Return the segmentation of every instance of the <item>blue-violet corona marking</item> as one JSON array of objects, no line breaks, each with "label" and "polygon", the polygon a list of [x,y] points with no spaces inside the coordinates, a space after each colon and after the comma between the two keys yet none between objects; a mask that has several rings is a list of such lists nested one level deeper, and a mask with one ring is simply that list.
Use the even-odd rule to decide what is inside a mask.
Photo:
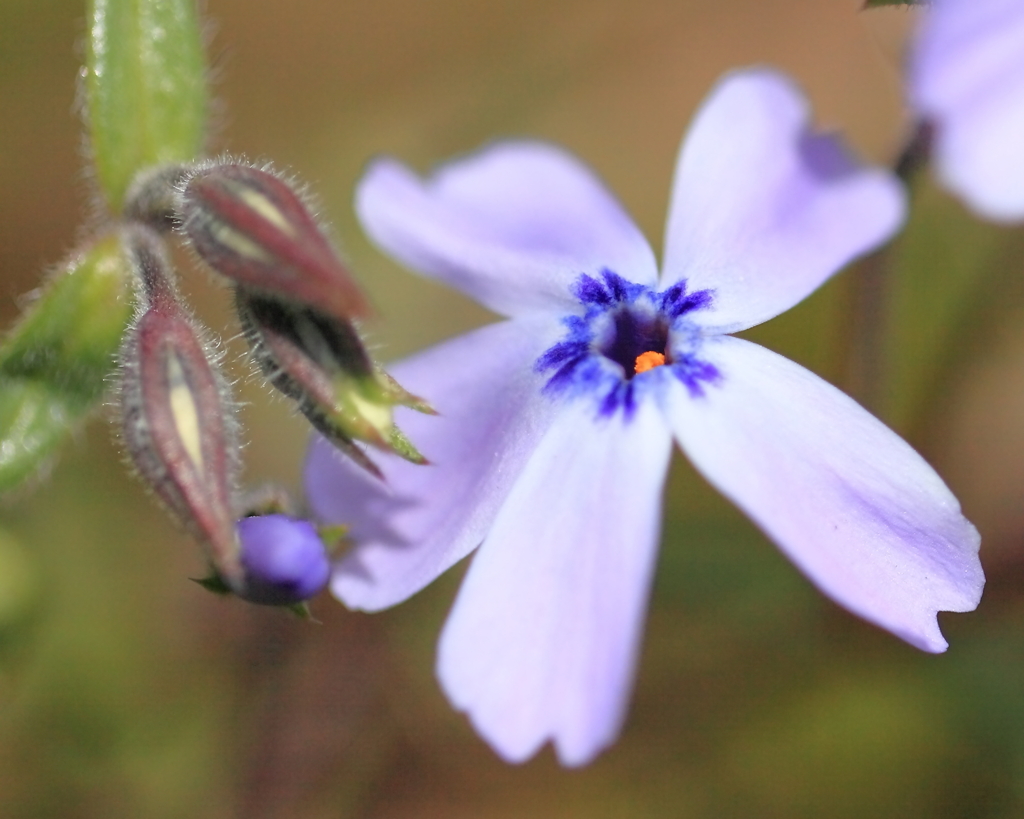
[{"label": "blue-violet corona marking", "polygon": [[546,351],[534,365],[538,372],[554,371],[543,390],[548,394],[591,395],[599,399],[598,415],[608,417],[620,409],[628,420],[633,417],[645,379],[634,377],[652,369],[646,354],[655,353],[659,360],[657,366],[662,366],[684,385],[694,398],[703,395],[704,385],[718,381],[722,376],[713,365],[699,358],[700,330],[686,317],[689,312],[709,307],[714,300],[711,288],[688,293],[684,279],[662,292],[627,280],[606,268],[599,279],[582,273],[570,289],[585,309],[584,316],[572,315],[561,319],[567,330],[566,337]]}]

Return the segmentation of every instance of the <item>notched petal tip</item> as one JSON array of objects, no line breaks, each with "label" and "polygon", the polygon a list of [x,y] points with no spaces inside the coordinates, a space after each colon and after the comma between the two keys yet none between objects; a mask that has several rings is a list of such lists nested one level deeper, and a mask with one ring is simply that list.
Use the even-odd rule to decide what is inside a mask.
[{"label": "notched petal tip", "polygon": [[722,336],[708,355],[726,376],[720,386],[695,402],[679,388],[667,397],[666,414],[682,446],[700,472],[749,516],[821,591],[848,610],[930,653],[944,651],[947,645],[938,628],[937,611],[969,611],[977,605],[984,581],[978,554],[978,531],[962,516],[958,502],[932,468],[909,445],[844,394],[800,366],[748,341]]},{"label": "notched petal tip", "polygon": [[[504,759],[523,762],[550,740],[562,764],[577,766],[591,761],[617,737],[627,709],[660,529],[662,488],[671,450],[670,436],[653,402],[645,402],[629,422],[620,416],[595,422],[587,405],[571,404],[553,422],[501,509],[470,567],[439,641],[437,675],[452,705],[468,714],[475,728]],[[551,507],[553,493],[574,499]]]}]

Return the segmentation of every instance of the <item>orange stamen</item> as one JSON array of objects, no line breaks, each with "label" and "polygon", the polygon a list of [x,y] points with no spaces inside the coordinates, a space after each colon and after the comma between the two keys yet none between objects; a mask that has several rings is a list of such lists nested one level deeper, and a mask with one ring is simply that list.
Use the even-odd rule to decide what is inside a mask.
[{"label": "orange stamen", "polygon": [[647,351],[636,357],[635,365],[635,373],[638,374],[646,372],[654,368],[665,364],[665,358],[664,354],[653,351]]}]

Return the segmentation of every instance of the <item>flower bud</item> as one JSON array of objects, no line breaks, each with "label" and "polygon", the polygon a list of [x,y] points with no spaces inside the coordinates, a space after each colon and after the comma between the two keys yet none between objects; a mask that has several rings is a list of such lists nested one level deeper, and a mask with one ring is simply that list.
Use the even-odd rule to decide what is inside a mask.
[{"label": "flower bud", "polygon": [[273,174],[247,165],[227,162],[218,162],[197,170],[185,180],[180,193],[178,209],[183,231],[200,257],[216,272],[238,283],[263,294],[310,306],[339,319],[363,315],[368,312],[367,303],[333,248],[306,207],[289,185]]},{"label": "flower bud", "polygon": [[330,563],[327,551],[315,527],[307,521],[278,514],[242,518],[236,526],[241,549],[240,558],[244,573],[243,581],[235,594],[250,602],[259,604],[293,606],[311,598],[324,588],[330,576]]},{"label": "flower bud", "polygon": [[203,332],[181,304],[170,279],[170,269],[160,238],[150,230],[136,226],[125,232],[131,262],[142,284],[143,304],[139,317],[127,335],[122,349],[121,402],[124,441],[131,459],[140,475],[182,525],[206,548],[217,573],[234,589],[240,587],[243,575],[235,533],[233,502],[237,452],[236,431],[226,386],[212,361]]},{"label": "flower bud", "polygon": [[236,289],[236,306],[244,333],[262,370],[274,386],[298,402],[299,408],[316,429],[362,466],[376,473],[376,467],[352,441],[356,439],[390,450],[414,462],[424,462],[423,458],[393,424],[392,407],[396,404],[405,404],[424,411],[431,411],[422,400],[410,395],[372,363],[352,323],[334,318],[314,309],[272,299],[240,287]]}]

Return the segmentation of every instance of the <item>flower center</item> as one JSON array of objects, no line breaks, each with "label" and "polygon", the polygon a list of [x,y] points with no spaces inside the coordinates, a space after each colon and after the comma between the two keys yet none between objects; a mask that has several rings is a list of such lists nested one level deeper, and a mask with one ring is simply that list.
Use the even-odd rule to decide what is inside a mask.
[{"label": "flower center", "polygon": [[[622,367],[627,380],[666,361],[669,326],[660,314],[649,315],[627,307],[622,307],[613,313],[611,326],[607,338],[598,347],[599,353]],[[639,359],[646,356],[643,368],[639,367]]]},{"label": "flower center", "polygon": [[[620,412],[627,420],[632,417],[645,393],[664,388],[664,377],[671,377],[683,384],[693,398],[702,397],[707,385],[717,383],[721,377],[717,369],[701,357],[702,335],[687,314],[711,306],[714,293],[710,290],[688,291],[683,280],[658,293],[648,286],[629,281],[606,269],[598,278],[582,274],[571,289],[583,310],[563,317],[565,336],[541,355],[534,364],[535,371],[551,373],[542,391],[550,396],[588,397],[596,402],[598,417],[609,417]],[[649,372],[663,366],[665,374]]]}]

